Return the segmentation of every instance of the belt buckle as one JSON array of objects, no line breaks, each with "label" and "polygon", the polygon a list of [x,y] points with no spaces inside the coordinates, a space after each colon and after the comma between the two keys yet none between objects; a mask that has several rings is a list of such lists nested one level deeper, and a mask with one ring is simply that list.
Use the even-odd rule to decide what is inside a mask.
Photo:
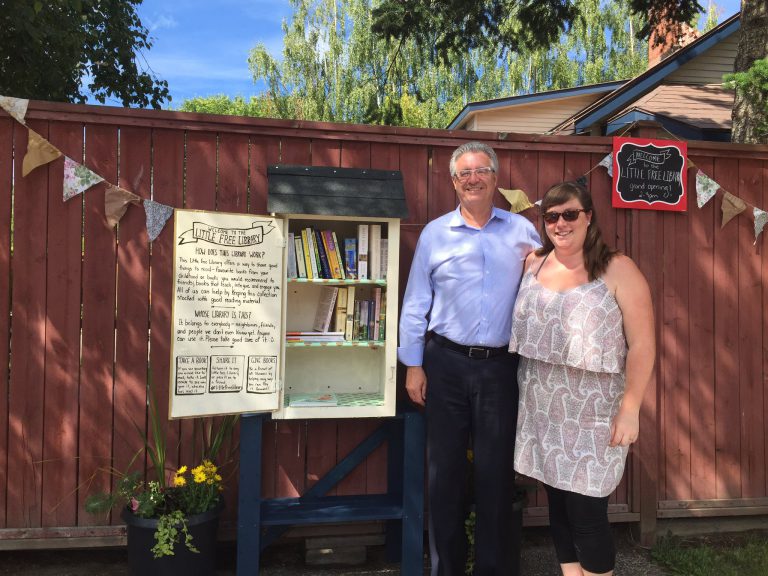
[{"label": "belt buckle", "polygon": [[490,349],[483,347],[476,347],[470,346],[468,354],[469,358],[474,359],[488,359],[490,356]]}]

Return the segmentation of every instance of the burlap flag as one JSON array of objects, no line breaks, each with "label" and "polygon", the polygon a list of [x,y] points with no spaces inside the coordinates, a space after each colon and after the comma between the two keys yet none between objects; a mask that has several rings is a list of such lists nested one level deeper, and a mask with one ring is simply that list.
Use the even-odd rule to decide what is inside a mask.
[{"label": "burlap flag", "polygon": [[530,201],[525,192],[519,189],[507,189],[499,188],[499,191],[503,196],[511,205],[510,211],[514,213],[518,213],[534,206]]},{"label": "burlap flag", "polygon": [[22,167],[22,176],[27,176],[31,171],[40,166],[48,163],[56,159],[61,156],[61,152],[52,145],[45,139],[33,130],[28,129],[28,140],[27,151],[24,157]]},{"label": "burlap flag", "polygon": [[129,203],[140,204],[141,198],[131,192],[116,186],[109,184],[105,192],[105,215],[109,228],[114,227],[120,220],[126,212]]},{"label": "burlap flag", "polygon": [[598,165],[605,167],[607,171],[609,176],[612,177],[613,175],[613,155],[614,154],[610,153],[600,161]]},{"label": "burlap flag", "polygon": [[721,228],[725,226],[730,220],[742,212],[746,209],[746,204],[739,198],[726,191],[724,195],[721,208],[723,216]]},{"label": "burlap flag", "polygon": [[103,178],[86,167],[65,156],[65,160],[63,186],[63,201],[67,201],[88,189],[94,185],[103,181]]},{"label": "burlap flag", "polygon": [[173,207],[149,200],[144,200],[143,204],[146,212],[146,223],[147,233],[150,241],[154,241],[162,231],[167,221],[173,214]]},{"label": "burlap flag", "polygon": [[755,245],[759,236],[762,232],[765,226],[768,221],[768,213],[754,206],[753,211],[754,224],[755,236],[755,241],[754,243]]},{"label": "burlap flag", "polygon": [[25,118],[29,101],[28,99],[22,99],[5,96],[0,96],[0,106],[10,115],[15,119],[22,124],[25,124]]},{"label": "burlap flag", "polygon": [[697,170],[696,180],[697,203],[699,208],[702,208],[716,193],[720,187],[715,181],[711,179],[705,174],[701,170]]}]

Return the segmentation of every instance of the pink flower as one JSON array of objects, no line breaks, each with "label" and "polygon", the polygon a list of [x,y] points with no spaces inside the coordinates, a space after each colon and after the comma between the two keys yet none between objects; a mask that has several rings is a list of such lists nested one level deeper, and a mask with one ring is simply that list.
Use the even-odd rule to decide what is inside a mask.
[{"label": "pink flower", "polygon": [[138,510],[139,506],[139,502],[136,498],[132,497],[130,499],[130,507],[132,511],[132,512],[136,512]]}]

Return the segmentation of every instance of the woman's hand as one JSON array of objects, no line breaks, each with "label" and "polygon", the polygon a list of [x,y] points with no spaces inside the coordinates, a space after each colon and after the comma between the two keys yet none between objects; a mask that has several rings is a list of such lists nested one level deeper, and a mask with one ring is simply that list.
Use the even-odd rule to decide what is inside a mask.
[{"label": "woman's hand", "polygon": [[611,438],[609,444],[611,447],[620,446],[628,446],[637,440],[639,431],[639,414],[637,410],[626,409],[621,407],[611,423]]}]

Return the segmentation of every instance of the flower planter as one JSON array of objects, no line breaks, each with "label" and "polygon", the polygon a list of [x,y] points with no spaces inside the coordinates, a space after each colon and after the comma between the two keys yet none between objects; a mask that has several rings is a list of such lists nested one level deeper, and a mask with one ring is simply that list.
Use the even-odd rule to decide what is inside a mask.
[{"label": "flower planter", "polygon": [[129,572],[131,576],[214,576],[217,562],[215,557],[218,525],[221,507],[217,507],[207,512],[191,516],[187,519],[189,530],[193,538],[192,543],[200,552],[191,552],[182,541],[176,543],[173,555],[155,559],[151,549],[155,544],[154,534],[159,520],[136,517],[128,508],[124,509],[121,516],[127,526],[127,540]]}]

